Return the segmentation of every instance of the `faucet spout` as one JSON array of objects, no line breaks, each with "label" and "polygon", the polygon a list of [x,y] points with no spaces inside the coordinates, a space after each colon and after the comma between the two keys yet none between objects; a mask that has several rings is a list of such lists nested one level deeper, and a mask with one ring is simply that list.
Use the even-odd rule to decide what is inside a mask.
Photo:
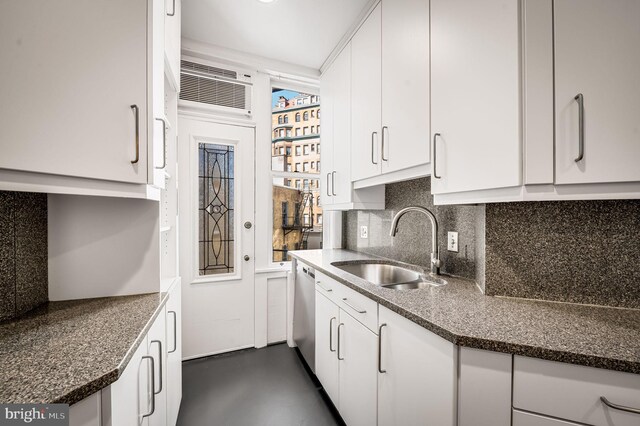
[{"label": "faucet spout", "polygon": [[411,206],[404,208],[397,212],[392,221],[390,232],[390,237],[395,237],[397,233],[399,221],[406,213],[413,212],[418,212],[423,214],[428,217],[432,227],[432,241],[430,265],[431,265],[431,272],[435,274],[440,274],[440,268],[442,264],[439,257],[438,230],[438,224],[436,219],[432,212],[425,208],[417,206]]}]

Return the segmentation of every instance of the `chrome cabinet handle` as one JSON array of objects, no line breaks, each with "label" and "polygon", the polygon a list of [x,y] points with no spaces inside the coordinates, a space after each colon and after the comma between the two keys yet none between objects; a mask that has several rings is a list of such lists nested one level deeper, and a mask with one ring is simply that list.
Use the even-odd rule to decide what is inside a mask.
[{"label": "chrome cabinet handle", "polygon": [[166,122],[164,119],[160,118],[155,118],[155,120],[162,122],[163,128],[163,165],[160,167],[154,167],[157,169],[162,169],[166,168],[166,164],[167,160],[166,155]]},{"label": "chrome cabinet handle", "polygon": [[442,135],[439,133],[435,133],[433,137],[433,177],[437,179],[439,179],[442,177],[437,175],[436,162],[437,157],[436,153],[437,153],[436,147],[437,149],[437,138]]},{"label": "chrome cabinet handle", "polygon": [[340,355],[340,349],[341,347],[340,342],[341,338],[340,340],[341,333],[340,332],[342,326],[344,326],[344,323],[340,323],[337,328],[337,356],[338,360],[344,360],[344,358],[341,358]]},{"label": "chrome cabinet handle", "polygon": [[331,178],[332,184],[332,195],[335,196],[336,196],[335,189],[335,177],[336,171],[334,171],[330,174],[332,175],[332,180]]},{"label": "chrome cabinet handle", "polygon": [[331,194],[329,190],[330,186],[329,181],[331,173],[327,173],[326,182],[326,188],[327,196],[331,196]]},{"label": "chrome cabinet handle", "polygon": [[382,128],[381,135],[382,133],[381,150],[381,157],[384,162],[388,161],[388,158],[385,158],[384,154],[385,150],[385,130],[389,131],[388,130],[388,126],[383,126]]},{"label": "chrome cabinet handle", "polygon": [[163,367],[162,355],[163,351],[162,346],[162,342],[159,340],[153,340],[152,339],[151,344],[156,343],[159,345],[158,356],[159,354],[159,384],[160,384],[159,388],[157,392],[155,390],[155,385],[154,388],[154,394],[158,394],[162,392],[163,386],[163,376],[162,365]]},{"label": "chrome cabinet handle", "polygon": [[374,156],[374,151],[375,153],[374,146],[374,136],[377,136],[377,132],[372,132],[371,137],[371,160],[372,164],[376,165],[379,164],[375,161]]},{"label": "chrome cabinet handle", "polygon": [[131,105],[130,107],[133,111],[135,115],[135,140],[136,150],[135,159],[130,164],[134,164],[138,163],[139,159],[139,109],[137,105]]},{"label": "chrome cabinet handle", "polygon": [[379,327],[379,333],[378,338],[379,336],[378,345],[378,372],[382,374],[386,373],[386,370],[382,370],[382,329],[387,326],[386,322],[385,324],[381,324]]},{"label": "chrome cabinet handle", "polygon": [[356,311],[357,313],[362,314],[366,313],[366,310],[361,310],[350,304],[347,300],[347,298],[343,298],[342,301],[343,299],[344,304]]},{"label": "chrome cabinet handle", "polygon": [[146,359],[150,360],[151,364],[151,386],[152,390],[151,409],[149,413],[147,414],[142,415],[142,418],[148,417],[152,415],[155,411],[155,361],[153,357],[153,356],[148,355],[144,355],[142,358],[143,360]]},{"label": "chrome cabinet handle", "polygon": [[582,93],[578,93],[574,98],[575,101],[577,101],[579,108],[579,151],[577,156],[574,161],[578,162],[582,160],[584,156],[584,98]]},{"label": "chrome cabinet handle", "polygon": [[168,311],[169,314],[173,314],[174,333],[173,340],[173,348],[170,352],[169,350],[168,353],[174,353],[177,349],[177,313],[174,311]]},{"label": "chrome cabinet handle", "polygon": [[332,292],[333,290],[331,288],[327,288],[322,285],[320,280],[316,283],[318,286],[319,287],[326,292]]},{"label": "chrome cabinet handle", "polygon": [[176,0],[173,0],[173,10],[172,8],[173,12],[171,13],[167,13],[167,16],[171,16],[171,17],[175,15],[176,9]]},{"label": "chrome cabinet handle", "polygon": [[605,397],[601,395],[600,399],[605,405],[611,408],[618,410],[636,414],[640,414],[640,409],[620,405],[612,403]]},{"label": "chrome cabinet handle", "polygon": [[336,320],[336,317],[332,317],[330,320],[329,327],[329,346],[330,352],[336,352],[336,351],[332,346],[333,337],[332,328],[333,321]]}]

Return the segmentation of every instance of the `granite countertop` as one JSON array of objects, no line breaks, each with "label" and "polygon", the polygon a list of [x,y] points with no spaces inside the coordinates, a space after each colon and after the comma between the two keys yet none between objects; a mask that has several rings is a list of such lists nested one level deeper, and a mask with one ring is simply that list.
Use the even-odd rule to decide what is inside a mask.
[{"label": "granite countertop", "polygon": [[140,295],[100,298],[55,302],[50,302],[17,319],[0,324],[0,403],[75,403],[115,382],[119,377],[168,298],[168,293],[153,293]]},{"label": "granite countertop", "polygon": [[457,345],[626,372],[640,374],[640,310],[615,308],[487,296],[483,294],[474,282],[456,277],[443,277],[449,282],[446,286],[403,291],[383,288],[336,268],[332,263],[350,261],[379,261],[387,259],[347,250],[329,250],[289,251],[291,256],[309,265],[386,307]]}]

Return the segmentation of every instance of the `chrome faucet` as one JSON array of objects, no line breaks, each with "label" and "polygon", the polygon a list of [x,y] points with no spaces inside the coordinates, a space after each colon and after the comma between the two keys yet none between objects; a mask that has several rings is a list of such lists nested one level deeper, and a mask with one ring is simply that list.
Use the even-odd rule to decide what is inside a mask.
[{"label": "chrome faucet", "polygon": [[443,265],[439,258],[438,237],[438,226],[437,221],[432,212],[425,208],[417,206],[411,206],[402,209],[396,213],[392,221],[390,233],[390,237],[395,237],[397,232],[398,224],[400,218],[409,212],[420,212],[428,217],[432,226],[432,250],[430,263],[431,267],[431,273],[438,275],[440,274],[440,267]]}]

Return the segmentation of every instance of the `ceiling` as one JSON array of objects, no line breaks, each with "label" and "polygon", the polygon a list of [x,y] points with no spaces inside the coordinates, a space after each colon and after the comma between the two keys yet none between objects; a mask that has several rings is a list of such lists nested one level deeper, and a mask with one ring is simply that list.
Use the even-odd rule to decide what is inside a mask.
[{"label": "ceiling", "polygon": [[369,0],[276,0],[272,3],[262,3],[257,0],[182,0],[182,35],[186,38],[271,59],[312,68],[318,70],[334,48],[358,20],[363,10],[369,4]]}]

